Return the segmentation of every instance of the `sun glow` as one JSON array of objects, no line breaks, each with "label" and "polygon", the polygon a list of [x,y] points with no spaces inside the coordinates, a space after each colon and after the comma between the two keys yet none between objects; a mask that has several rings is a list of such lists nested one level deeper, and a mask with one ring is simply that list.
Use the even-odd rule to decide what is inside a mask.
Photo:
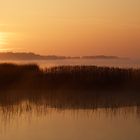
[{"label": "sun glow", "polygon": [[0,32],[0,46],[5,45],[3,44],[7,44],[7,34],[3,32]]},{"label": "sun glow", "polygon": [[0,52],[10,51],[13,49],[9,48],[9,45],[8,47],[11,37],[12,35],[13,37],[12,33],[6,32],[0,32]]}]

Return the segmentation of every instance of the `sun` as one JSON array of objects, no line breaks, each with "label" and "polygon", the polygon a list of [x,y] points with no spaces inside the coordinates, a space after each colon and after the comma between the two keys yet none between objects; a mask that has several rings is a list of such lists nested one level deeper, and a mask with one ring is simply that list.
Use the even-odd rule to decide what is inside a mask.
[{"label": "sun", "polygon": [[10,32],[0,32],[0,52],[5,52],[14,50],[13,49],[12,47],[11,49],[11,45],[10,47],[11,43],[11,37],[12,39],[15,34]]},{"label": "sun", "polygon": [[0,32],[0,52],[4,52],[9,50],[9,48],[8,50],[6,46],[8,43],[8,34],[4,32]]}]

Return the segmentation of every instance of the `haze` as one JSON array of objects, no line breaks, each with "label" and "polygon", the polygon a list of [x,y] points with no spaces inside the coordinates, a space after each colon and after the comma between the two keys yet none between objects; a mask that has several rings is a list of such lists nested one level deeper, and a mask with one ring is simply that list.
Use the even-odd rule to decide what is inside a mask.
[{"label": "haze", "polygon": [[29,52],[33,52],[41,54],[47,54],[79,56],[84,55],[100,55],[98,54],[109,55],[121,56],[130,57],[139,57],[140,47],[140,0],[68,0],[70,1],[62,0],[0,0],[0,51]]}]

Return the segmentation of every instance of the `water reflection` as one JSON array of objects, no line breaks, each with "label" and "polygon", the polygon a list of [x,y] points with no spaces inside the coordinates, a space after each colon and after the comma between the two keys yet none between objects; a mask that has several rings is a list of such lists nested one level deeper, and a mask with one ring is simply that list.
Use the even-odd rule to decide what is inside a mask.
[{"label": "water reflection", "polygon": [[130,91],[131,92],[121,91],[108,91],[102,92],[104,91],[84,90],[44,90],[35,91],[33,90],[11,90],[9,91],[3,91],[0,95],[0,107],[8,107],[9,109],[16,105],[20,108],[22,108],[24,102],[25,105],[26,103],[26,110],[30,110],[31,108],[31,104],[38,106],[43,106],[44,108],[48,108],[67,109],[88,109],[107,108],[118,108],[123,107],[140,106],[140,95],[138,92],[134,92]]},{"label": "water reflection", "polygon": [[140,121],[137,113],[138,107],[127,107],[123,108],[97,109],[66,109],[46,108],[46,106],[37,106],[34,104],[29,104],[29,102],[23,102],[20,107],[17,105],[9,108],[5,108],[1,109],[0,116],[0,139],[5,140],[22,140],[26,139],[28,140],[33,139],[37,140],[38,139],[46,140],[47,139],[57,140],[57,139],[80,140],[84,140],[88,138],[90,140],[94,139],[97,140],[101,140],[105,137],[110,140],[115,138],[132,140],[132,136],[138,136],[135,140],[139,140]]},{"label": "water reflection", "polygon": [[0,94],[0,139],[5,140],[12,140],[10,139],[19,140],[28,140],[32,139],[37,140],[39,139],[44,140],[48,139],[53,140],[61,139],[76,140],[85,140],[88,136],[88,140],[92,140],[93,139],[98,140],[102,140],[105,136],[107,140],[115,139],[125,139],[132,140],[135,135],[135,140],[139,140],[140,136],[139,134],[140,128],[140,101],[139,94],[129,93],[125,94],[119,93],[112,94],[108,92],[91,94],[89,93],[94,91],[47,91],[47,93],[42,91],[10,91],[10,93],[6,93]]}]

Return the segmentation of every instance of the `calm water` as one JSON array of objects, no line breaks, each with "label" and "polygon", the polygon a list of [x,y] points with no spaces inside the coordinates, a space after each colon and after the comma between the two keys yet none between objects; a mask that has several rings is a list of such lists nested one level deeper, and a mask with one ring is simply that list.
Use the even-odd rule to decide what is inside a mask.
[{"label": "calm water", "polygon": [[34,107],[34,105],[31,105],[29,111],[27,108],[19,111],[17,106],[15,106],[11,109],[1,109],[0,114],[0,140],[94,140],[140,140],[140,113],[138,107],[129,107],[114,109],[106,109],[86,110],[78,109],[80,110],[74,109],[65,109],[65,110],[50,108],[38,107]]},{"label": "calm water", "polygon": [[85,59],[71,59],[67,60],[48,60],[34,61],[36,60],[32,61],[0,61],[2,63],[6,62],[10,62],[20,64],[27,64],[31,63],[29,64],[35,63],[39,65],[39,66],[43,68],[48,67],[54,66],[65,65],[91,65],[104,66],[123,67],[127,68],[129,67],[140,68],[140,60],[133,59],[129,59],[115,60],[104,60],[100,59],[102,60]]},{"label": "calm water", "polygon": [[71,99],[66,97],[52,97],[42,96],[37,94],[36,98],[29,94],[25,96],[18,98],[12,94],[13,95],[9,98],[10,95],[3,97],[3,93],[0,97],[0,140],[94,140],[140,140],[140,106],[134,104],[139,104],[139,100],[135,103],[127,98],[124,102],[120,97],[111,98],[113,101],[110,100],[110,96],[109,98],[96,97],[92,99],[87,98],[79,100],[79,97],[77,100],[74,95]]}]

